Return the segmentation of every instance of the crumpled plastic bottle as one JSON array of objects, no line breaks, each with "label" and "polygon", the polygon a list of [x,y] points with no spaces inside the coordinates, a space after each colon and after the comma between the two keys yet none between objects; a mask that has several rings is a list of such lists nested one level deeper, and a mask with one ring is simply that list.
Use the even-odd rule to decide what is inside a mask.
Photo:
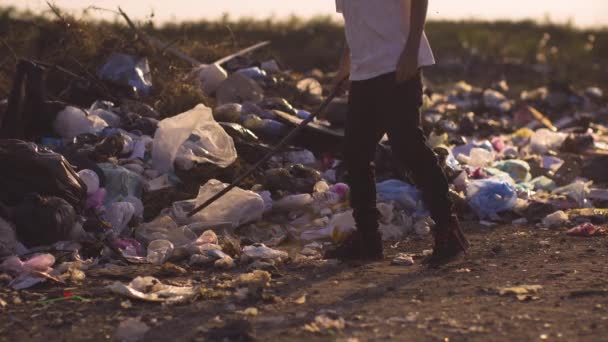
[{"label": "crumpled plastic bottle", "polygon": [[153,264],[158,264],[156,265],[162,264],[168,260],[173,254],[174,246],[170,241],[166,240],[154,240],[148,245],[147,256],[147,261]]}]

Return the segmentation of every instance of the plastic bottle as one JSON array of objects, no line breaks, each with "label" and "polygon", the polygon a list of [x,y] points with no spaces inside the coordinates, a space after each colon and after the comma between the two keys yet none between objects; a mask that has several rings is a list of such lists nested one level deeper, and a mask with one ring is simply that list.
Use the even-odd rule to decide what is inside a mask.
[{"label": "plastic bottle", "polygon": [[148,246],[147,257],[147,261],[153,264],[162,264],[168,260],[171,256],[173,254],[174,246],[170,241],[166,240],[153,240]]}]

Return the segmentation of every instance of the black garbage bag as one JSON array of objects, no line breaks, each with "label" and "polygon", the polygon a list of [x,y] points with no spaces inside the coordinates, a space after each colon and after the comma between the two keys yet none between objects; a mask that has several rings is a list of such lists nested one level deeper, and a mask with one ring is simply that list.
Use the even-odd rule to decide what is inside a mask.
[{"label": "black garbage bag", "polygon": [[314,186],[321,178],[320,173],[314,169],[300,164],[296,164],[286,168],[278,168],[266,170],[264,174],[264,187],[268,190],[275,192],[281,190],[293,193],[312,193]]},{"label": "black garbage bag", "polygon": [[28,248],[40,246],[50,245],[59,241],[65,241],[70,239],[70,235],[76,222],[77,216],[75,210],[66,200],[56,197],[44,197],[34,194],[29,194],[14,208],[14,221],[18,239]]},{"label": "black garbage bag", "polygon": [[64,199],[79,213],[83,211],[86,201],[87,190],[85,185],[63,156],[35,144],[13,139],[0,140],[0,190],[0,201],[12,207],[22,202],[27,194],[34,193],[43,196],[54,196]]}]

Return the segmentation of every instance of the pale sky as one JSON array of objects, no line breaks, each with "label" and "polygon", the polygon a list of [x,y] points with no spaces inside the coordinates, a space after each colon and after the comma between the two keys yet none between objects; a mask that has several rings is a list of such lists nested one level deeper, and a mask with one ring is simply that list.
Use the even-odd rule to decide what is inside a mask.
[{"label": "pale sky", "polygon": [[[265,19],[269,17],[284,18],[292,14],[303,17],[309,17],[321,14],[332,14],[334,10],[334,0],[96,0],[53,0],[55,4],[62,8],[77,11],[92,5],[115,10],[119,5],[134,18],[143,19],[154,10],[156,22],[208,19],[217,18],[228,12],[232,18],[251,17]],[[466,0],[462,1],[452,0],[430,0],[429,19],[542,19],[547,15],[555,22],[564,22],[570,19],[579,27],[600,26],[608,27],[608,0]],[[0,0],[0,5],[28,8],[34,11],[47,10],[45,0]],[[99,15],[113,20],[114,16],[97,12]]]}]

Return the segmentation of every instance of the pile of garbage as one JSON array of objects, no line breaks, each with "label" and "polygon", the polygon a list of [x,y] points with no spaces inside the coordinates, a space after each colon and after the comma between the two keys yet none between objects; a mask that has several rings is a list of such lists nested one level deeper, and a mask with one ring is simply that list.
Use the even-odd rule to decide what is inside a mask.
[{"label": "pile of garbage", "polygon": [[[108,85],[123,90],[126,98],[117,103],[101,98],[85,108],[53,103],[36,97],[38,84],[26,86],[29,105],[38,111],[33,118],[12,98],[3,102],[1,153],[0,206],[0,271],[10,274],[12,288],[23,289],[44,281],[62,282],[83,280],[89,270],[115,265],[176,263],[198,268],[265,270],[284,262],[307,262],[320,259],[324,247],[344,240],[355,228],[348,202],[349,187],[344,182],[339,153],[346,113],[346,98],[335,99],[324,114],[313,122],[297,142],[274,156],[259,172],[199,213],[189,215],[192,210],[223,189],[247,166],[262,158],[269,147],[307,117],[327,94],[327,77],[317,70],[293,83],[275,60],[260,62],[241,55],[216,64],[197,66],[192,73],[194,79],[215,106],[201,104],[179,115],[165,118],[153,108],[136,101],[154,87],[147,59],[115,53],[96,75]],[[608,191],[608,137],[605,124],[608,114],[608,101],[599,87],[580,91],[556,84],[514,95],[503,80],[484,90],[461,81],[444,94],[426,89],[422,120],[430,144],[438,153],[452,186],[452,193],[460,215],[492,225],[498,223],[531,224],[558,229],[567,227],[570,235],[590,236],[606,233],[600,226],[608,220]],[[424,237],[434,225],[416,187],[393,167],[386,138],[378,145],[378,207],[382,215],[380,229],[385,240],[399,240],[407,236]],[[164,296],[142,291],[154,287],[183,299],[193,294],[161,284],[153,277],[140,277],[128,285],[114,283],[111,290],[128,296],[155,301]],[[36,63],[24,62],[25,73],[36,75]],[[276,96],[279,91],[296,94],[291,101]]]}]

